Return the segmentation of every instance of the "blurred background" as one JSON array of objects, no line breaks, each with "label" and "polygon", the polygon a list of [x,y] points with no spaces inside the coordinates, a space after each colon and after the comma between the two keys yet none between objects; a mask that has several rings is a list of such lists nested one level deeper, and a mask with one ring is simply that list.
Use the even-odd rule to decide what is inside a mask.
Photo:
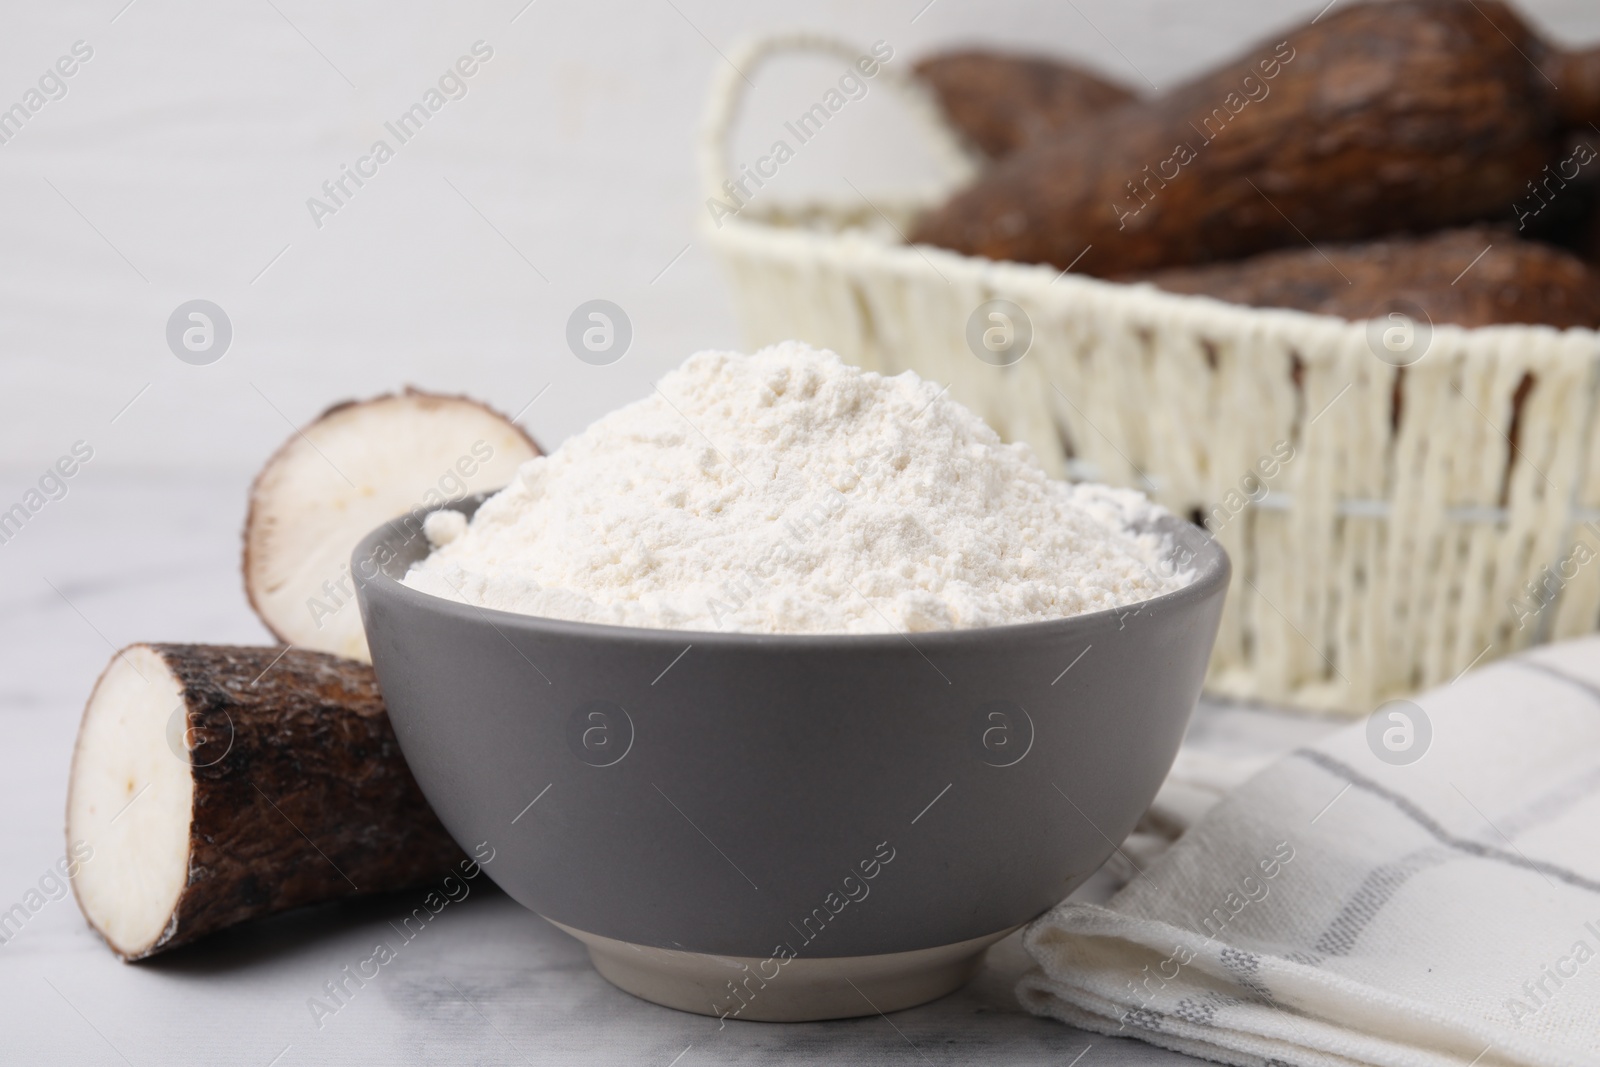
[{"label": "blurred background", "polygon": [[[0,107],[16,102],[78,40],[94,54],[0,151],[0,298],[6,348],[0,384],[0,499],[10,500],[77,439],[90,441],[96,456],[71,491],[85,494],[117,468],[253,470],[289,431],[335,401],[405,385],[477,395],[514,414],[547,383],[551,388],[523,417],[537,439],[552,446],[615,405],[645,395],[653,379],[696,349],[741,343],[715,262],[694,240],[705,210],[693,150],[710,75],[742,37],[776,28],[820,29],[863,45],[887,41],[900,68],[936,48],[981,43],[1062,54],[1135,88],[1165,87],[1320,9],[1326,0],[1139,0],[977,4],[968,0],[795,4],[653,0],[631,3],[310,4],[292,0],[215,4],[112,0],[97,4],[13,5],[0,44]],[[875,85],[762,194],[845,175],[865,192],[890,186],[921,162],[891,95]],[[494,52],[447,105],[336,213],[315,224],[305,202],[389,133],[384,130],[480,39]],[[763,146],[837,76],[837,62],[786,61],[758,74],[740,137]],[[567,315],[593,297],[617,302],[633,320],[634,340],[625,359],[604,368],[579,363],[563,343]],[[164,341],[168,315],[195,297],[223,307],[235,331],[225,358],[207,367],[179,363]],[[1521,6],[1556,41],[1600,37],[1600,8],[1586,0],[1531,0]],[[73,522],[71,499],[34,522],[59,531]]]}]

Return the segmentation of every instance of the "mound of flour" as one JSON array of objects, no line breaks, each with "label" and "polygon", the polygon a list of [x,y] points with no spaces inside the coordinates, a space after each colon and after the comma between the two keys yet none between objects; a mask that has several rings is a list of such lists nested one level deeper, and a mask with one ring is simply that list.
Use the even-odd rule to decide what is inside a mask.
[{"label": "mound of flour", "polygon": [[470,524],[453,512],[434,513],[426,528],[435,550],[410,570],[405,584],[431,594],[524,614],[639,627],[778,633],[930,631],[1046,620],[1133,603],[1178,588],[1192,577],[1163,566],[1167,538],[1130,532],[1129,525],[1161,513],[1139,493],[1051,479],[1026,446],[1005,444],[980,418],[911,372],[889,378],[848,366],[833,354],[790,342],[749,355],[701,352],[661,379],[653,395],[601,418],[548,456],[526,462],[514,483],[484,503]]}]

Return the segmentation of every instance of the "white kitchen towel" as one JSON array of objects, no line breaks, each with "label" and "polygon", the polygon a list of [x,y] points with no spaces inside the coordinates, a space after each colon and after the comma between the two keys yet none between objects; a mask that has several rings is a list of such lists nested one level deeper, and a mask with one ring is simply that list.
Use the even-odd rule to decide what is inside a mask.
[{"label": "white kitchen towel", "polygon": [[1290,713],[1264,708],[1202,699],[1185,740],[1160,790],[1138,824],[1098,874],[1113,888],[1119,888],[1132,880],[1228,794],[1289,751],[1319,741],[1349,720]]},{"label": "white kitchen towel", "polygon": [[1029,927],[1024,944],[1041,967],[1024,977],[1017,992],[1027,1009],[1086,1029],[1124,1036],[1241,1067],[1368,1064],[1401,1067],[1600,1064],[1600,637],[1540,649],[1485,668],[1291,753],[1228,795],[1106,905],[1064,903]]}]

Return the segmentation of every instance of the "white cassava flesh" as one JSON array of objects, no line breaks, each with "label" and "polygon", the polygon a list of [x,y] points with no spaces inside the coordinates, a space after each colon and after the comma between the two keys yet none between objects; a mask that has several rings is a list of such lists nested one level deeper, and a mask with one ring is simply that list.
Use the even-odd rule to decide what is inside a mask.
[{"label": "white cassava flesh", "polygon": [[296,647],[364,660],[369,659],[349,566],[355,544],[385,521],[467,495],[500,488],[511,482],[521,464],[540,454],[534,442],[510,419],[473,400],[406,389],[405,393],[338,405],[289,438],[254,480],[245,534],[243,575],[251,605],[275,637]]},{"label": "white cassava flesh", "polygon": [[133,646],[114,659],[98,682],[88,704],[73,759],[67,816],[67,841],[75,855],[88,855],[74,878],[75,893],[84,913],[119,955],[136,958],[158,942],[169,926],[187,881],[194,784],[188,764],[173,754],[168,742],[168,728],[175,711],[185,705],[181,685],[159,656],[147,646]]}]

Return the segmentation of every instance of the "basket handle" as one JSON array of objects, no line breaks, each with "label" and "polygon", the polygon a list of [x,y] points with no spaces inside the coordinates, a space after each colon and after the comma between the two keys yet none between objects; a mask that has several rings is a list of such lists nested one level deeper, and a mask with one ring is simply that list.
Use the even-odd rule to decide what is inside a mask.
[{"label": "basket handle", "polygon": [[[770,33],[741,42],[715,70],[701,126],[698,150],[698,162],[704,193],[710,200],[724,197],[723,181],[736,177],[730,155],[731,132],[748,88],[754,87],[748,78],[769,60],[785,54],[820,53],[844,59],[854,71],[854,63],[868,53],[838,39],[805,31]],[[870,80],[883,82],[904,99],[914,123],[920,125],[941,163],[947,165],[959,181],[965,181],[977,170],[977,160],[946,122],[930,93],[921,83],[880,61],[878,73]]]}]

